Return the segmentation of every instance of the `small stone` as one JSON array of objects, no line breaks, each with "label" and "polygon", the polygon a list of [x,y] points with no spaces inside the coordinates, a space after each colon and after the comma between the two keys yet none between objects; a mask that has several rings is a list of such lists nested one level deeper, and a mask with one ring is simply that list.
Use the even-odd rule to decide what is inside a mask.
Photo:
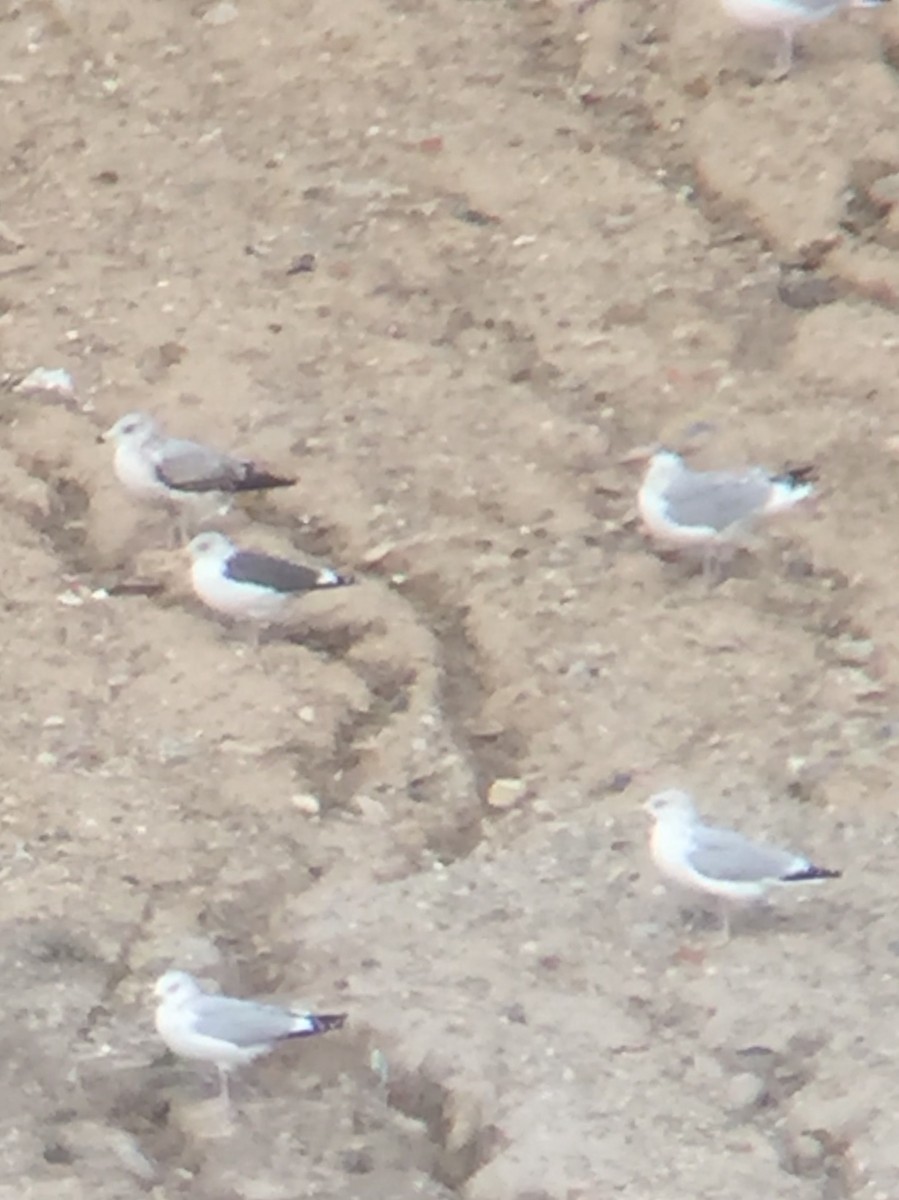
[{"label": "small stone", "polygon": [[26,244],[25,240],[19,234],[3,221],[0,221],[0,253],[8,254],[22,249]]},{"label": "small stone", "polygon": [[300,708],[298,712],[298,716],[300,720],[307,724],[313,724],[315,720],[315,708],[307,705]]},{"label": "small stone", "polygon": [[382,1085],[386,1086],[389,1081],[390,1072],[387,1058],[381,1050],[376,1048],[371,1051],[370,1058],[370,1065],[372,1070]]},{"label": "small stone", "polygon": [[797,1174],[804,1175],[820,1167],[826,1155],[825,1147],[817,1137],[811,1134],[803,1132],[794,1136],[791,1140],[789,1148],[791,1153],[791,1168]]},{"label": "small stone", "polygon": [[317,263],[316,256],[310,252],[306,252],[293,259],[286,272],[288,276],[298,274],[311,273],[315,271]]},{"label": "small stone", "polygon": [[499,810],[505,810],[510,809],[524,799],[527,791],[527,785],[521,779],[507,778],[501,778],[496,780],[491,784],[487,794],[487,804],[492,808]]},{"label": "small stone", "polygon": [[862,666],[870,660],[875,650],[875,643],[870,639],[853,637],[848,634],[837,639],[835,650],[836,656],[841,663],[854,666]]},{"label": "small stone", "polygon": [[378,564],[382,561],[392,552],[396,549],[396,543],[391,541],[384,541],[369,549],[363,556],[362,560],[364,564],[370,566]]},{"label": "small stone", "polygon": [[74,398],[75,392],[75,386],[74,381],[70,373],[63,369],[51,369],[39,367],[34,369],[15,386],[14,391],[25,393],[48,392],[54,393],[68,399]]},{"label": "small stone", "polygon": [[341,1164],[347,1173],[360,1175],[369,1174],[374,1170],[375,1162],[371,1151],[365,1147],[343,1150],[340,1157]]},{"label": "small stone", "polygon": [[296,809],[306,815],[311,816],[319,816],[321,812],[321,801],[315,795],[308,793],[299,793],[291,796],[291,802]]},{"label": "small stone", "polygon": [[239,14],[237,6],[229,0],[221,0],[204,13],[202,19],[203,23],[215,27],[223,26],[236,20]]},{"label": "small stone", "polygon": [[162,737],[159,742],[157,750],[159,761],[165,764],[183,762],[189,759],[192,749],[190,742],[172,737]]},{"label": "small stone", "polygon": [[899,204],[899,173],[893,173],[881,177],[871,184],[868,195],[873,202],[885,208]]},{"label": "small stone", "polygon": [[526,1025],[528,1023],[525,1007],[519,1002],[514,1002],[503,1009],[501,1015],[510,1023]]},{"label": "small stone", "polygon": [[766,1089],[764,1081],[758,1076],[749,1072],[743,1072],[733,1077],[730,1081],[728,1087],[728,1106],[732,1109],[748,1109],[756,1106],[764,1096]]},{"label": "small stone", "polygon": [[387,806],[377,799],[364,794],[354,796],[353,804],[362,819],[367,822],[373,824],[385,822],[389,816]]},{"label": "small stone", "polygon": [[785,305],[797,310],[810,310],[825,305],[834,303],[840,296],[840,287],[837,280],[800,271],[783,273],[778,286],[778,296]]}]

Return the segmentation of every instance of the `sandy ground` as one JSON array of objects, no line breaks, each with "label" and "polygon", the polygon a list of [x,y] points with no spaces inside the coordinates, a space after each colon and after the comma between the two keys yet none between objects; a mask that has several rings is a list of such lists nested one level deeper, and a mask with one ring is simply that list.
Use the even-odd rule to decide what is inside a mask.
[{"label": "sandy ground", "polygon": [[[711,0],[604,0],[581,15],[568,5],[491,0],[237,0],[237,4],[8,1],[0,19],[3,180],[0,238],[4,671],[0,680],[2,817],[0,1197],[267,1200],[458,1196],[470,1200],[889,1199],[899,1194],[893,1114],[899,1101],[894,775],[899,748],[897,371],[899,367],[898,12],[856,14],[809,33],[802,67],[784,84],[765,78],[773,47],[732,30]],[[307,601],[293,635],[251,647],[197,606],[163,524],[122,497],[96,434],[131,408],[299,474],[299,486],[227,519],[233,537],[356,571],[358,587]],[[648,551],[635,520],[630,450],[661,437],[678,446],[697,432],[704,464],[816,462],[824,485],[817,509],[780,527],[717,589]],[[845,879],[747,920],[729,946],[682,923],[647,864],[642,800],[657,785],[690,785],[714,815],[806,848]],[[350,1012],[346,1032],[286,1050],[239,1078],[236,1127],[222,1128],[208,1071],[167,1057],[152,1028],[151,981],[174,962],[243,994],[277,995]],[[35,366],[68,368],[78,385],[74,399],[14,387]],[[492,783],[520,779],[522,798],[508,811],[486,803]]]}]

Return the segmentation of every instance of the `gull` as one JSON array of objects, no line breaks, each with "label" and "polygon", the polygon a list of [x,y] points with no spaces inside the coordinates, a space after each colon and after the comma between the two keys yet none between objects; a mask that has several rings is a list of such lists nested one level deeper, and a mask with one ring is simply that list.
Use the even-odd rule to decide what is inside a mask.
[{"label": "gull", "polygon": [[329,568],[316,568],[258,551],[240,549],[220,532],[208,531],[195,536],[185,549],[192,559],[191,578],[194,592],[203,603],[226,616],[270,624],[281,616],[294,597],[311,591],[348,586],[354,582],[351,576],[339,573]]},{"label": "gull", "polygon": [[862,8],[879,7],[885,0],[721,0],[722,7],[738,23],[747,28],[777,32],[781,36],[776,68],[776,78],[784,78],[793,66],[796,34],[803,27],[823,20],[846,8]]},{"label": "gull", "polygon": [[317,1014],[205,992],[198,981],[189,973],[179,970],[169,970],[155,982],[154,992],[159,1002],[154,1016],[157,1032],[170,1050],[181,1057],[214,1063],[218,1069],[222,1096],[226,1103],[230,1102],[229,1073],[236,1068],[270,1052],[282,1041],[320,1034],[343,1027],[347,1014]]},{"label": "gull", "polygon": [[841,876],[841,872],[820,867],[803,855],[748,839],[738,832],[705,825],[698,815],[692,797],[684,791],[671,789],[653,795],[644,806],[654,821],[650,842],[651,857],[663,877],[680,886],[715,898],[721,908],[726,939],[730,937],[729,904],[751,903],[762,899],[771,888],[782,885],[818,882]]},{"label": "gull", "polygon": [[256,465],[253,461],[230,455],[195,441],[168,437],[153,417],[138,411],[122,416],[99,440],[115,443],[114,470],[119,480],[136,498],[152,503],[162,503],[178,512],[180,532],[184,535],[183,517],[185,510],[190,509],[197,513],[227,504],[234,493],[292,486],[296,479],[274,474]]},{"label": "gull", "polygon": [[661,449],[652,456],[638,493],[638,507],[645,526],[655,539],[669,546],[702,550],[706,575],[718,556],[729,551],[762,520],[787,511],[813,494],[815,488],[807,481],[812,469],[807,467],[775,475],[760,467],[751,467],[741,471],[694,471],[673,450]]}]

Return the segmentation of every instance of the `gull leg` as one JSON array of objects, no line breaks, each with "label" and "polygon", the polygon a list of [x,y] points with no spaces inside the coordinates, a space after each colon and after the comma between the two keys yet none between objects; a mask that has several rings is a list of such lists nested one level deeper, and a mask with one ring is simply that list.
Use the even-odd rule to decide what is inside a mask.
[{"label": "gull leg", "polygon": [[176,525],[178,541],[181,547],[186,546],[191,539],[193,530],[187,506],[185,505],[178,508]]},{"label": "gull leg", "polygon": [[718,904],[722,925],[722,930],[719,945],[724,946],[728,945],[731,939],[731,908],[726,898],[720,897]]},{"label": "gull leg", "polygon": [[219,1065],[218,1069],[220,1082],[220,1098],[226,1113],[230,1114],[231,1110],[230,1079],[228,1071]]},{"label": "gull leg", "polygon": [[715,587],[721,580],[723,574],[722,567],[724,559],[720,547],[715,543],[709,543],[703,549],[702,561],[703,565],[702,573],[704,581],[709,588]]},{"label": "gull leg", "polygon": [[781,35],[781,41],[776,61],[774,75],[775,80],[782,80],[788,76],[793,65],[794,57],[794,41],[795,35],[793,30],[783,29]]}]

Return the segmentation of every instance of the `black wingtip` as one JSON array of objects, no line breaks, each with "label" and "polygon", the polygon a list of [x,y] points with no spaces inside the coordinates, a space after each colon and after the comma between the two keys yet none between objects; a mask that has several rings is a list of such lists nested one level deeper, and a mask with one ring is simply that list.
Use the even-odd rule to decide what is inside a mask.
[{"label": "black wingtip", "polygon": [[322,1033],[337,1029],[343,1028],[347,1020],[348,1014],[344,1013],[338,1014],[315,1014],[315,1020],[319,1027],[317,1031]]},{"label": "black wingtip", "polygon": [[809,866],[799,871],[794,872],[784,876],[784,882],[806,882],[834,878],[838,878],[842,876],[842,872],[838,870],[833,870],[812,865]]},{"label": "black wingtip", "polygon": [[347,1013],[339,1014],[304,1014],[302,1019],[306,1023],[303,1028],[296,1029],[283,1035],[279,1040],[288,1040],[303,1039],[326,1033],[343,1027],[347,1019]]},{"label": "black wingtip", "polygon": [[234,490],[239,492],[246,491],[260,491],[293,486],[298,482],[296,478],[277,475],[254,467],[250,465],[241,479],[235,483]]},{"label": "black wingtip", "polygon": [[354,575],[349,572],[340,572],[329,570],[321,578],[318,586],[321,588],[335,588],[353,586],[356,582]]},{"label": "black wingtip", "polygon": [[788,482],[795,486],[806,484],[816,481],[819,477],[819,470],[815,464],[804,464],[796,466],[788,465],[775,477],[777,481]]}]

